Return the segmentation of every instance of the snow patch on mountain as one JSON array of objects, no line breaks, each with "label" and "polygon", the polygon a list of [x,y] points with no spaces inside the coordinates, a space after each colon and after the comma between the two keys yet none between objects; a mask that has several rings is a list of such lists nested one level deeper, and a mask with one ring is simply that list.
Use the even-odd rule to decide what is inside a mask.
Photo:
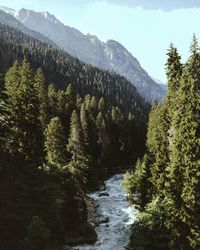
[{"label": "snow patch on mountain", "polygon": [[7,13],[8,14],[13,15],[11,16],[15,16],[17,11],[11,8],[6,7],[2,6],[0,6],[0,9]]},{"label": "snow patch on mountain", "polygon": [[89,34],[85,35],[78,30],[65,25],[61,22],[53,15],[48,12],[36,12],[31,10],[23,9],[16,11],[12,9],[4,7],[5,10],[16,17],[21,23],[29,29],[40,33],[55,43],[58,47],[62,48],[71,55],[85,62],[106,70],[114,71],[119,74],[127,78],[137,89],[140,94],[147,100],[151,102],[152,99],[162,100],[166,94],[166,89],[151,78],[145,70],[141,66],[137,59],[121,44],[114,40],[108,40],[106,43],[99,40],[98,37]]}]

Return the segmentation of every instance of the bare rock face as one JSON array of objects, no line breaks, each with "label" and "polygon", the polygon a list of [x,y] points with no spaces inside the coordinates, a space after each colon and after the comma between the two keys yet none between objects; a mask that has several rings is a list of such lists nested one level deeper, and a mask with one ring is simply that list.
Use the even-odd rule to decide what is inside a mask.
[{"label": "bare rock face", "polygon": [[41,41],[52,45],[57,47],[57,46],[54,42],[50,40],[45,36],[38,32],[34,30],[32,30],[23,25],[22,23],[15,18],[15,16],[17,12],[13,10],[14,9],[0,7],[0,23],[2,23],[17,29],[28,35],[37,39]]},{"label": "bare rock face", "polygon": [[138,91],[146,100],[151,102],[154,98],[161,101],[166,94],[166,88],[154,81],[142,67],[136,58],[125,48],[118,42],[113,40],[109,40],[105,43],[100,41],[97,37],[89,34],[85,35],[78,30],[65,25],[58,20],[55,16],[47,12],[37,12],[25,9],[23,9],[16,11],[4,7],[3,11],[5,11],[10,15],[11,15],[25,27],[41,34],[61,48],[65,50],[73,56],[85,62],[101,68],[115,72],[127,78],[138,90]]}]

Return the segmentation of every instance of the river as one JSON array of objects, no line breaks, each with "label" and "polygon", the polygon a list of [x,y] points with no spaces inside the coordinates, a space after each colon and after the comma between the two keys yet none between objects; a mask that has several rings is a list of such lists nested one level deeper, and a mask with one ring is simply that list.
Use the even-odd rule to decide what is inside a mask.
[{"label": "river", "polygon": [[93,198],[98,206],[97,210],[97,214],[100,222],[96,229],[97,234],[98,238],[97,242],[93,245],[87,245],[77,246],[71,249],[82,250],[124,250],[129,240],[130,232],[130,227],[132,223],[133,223],[137,216],[137,211],[134,207],[130,207],[127,201],[125,192],[123,190],[120,185],[123,178],[123,174],[118,174],[105,181],[106,191],[100,191],[89,194],[90,197]]}]

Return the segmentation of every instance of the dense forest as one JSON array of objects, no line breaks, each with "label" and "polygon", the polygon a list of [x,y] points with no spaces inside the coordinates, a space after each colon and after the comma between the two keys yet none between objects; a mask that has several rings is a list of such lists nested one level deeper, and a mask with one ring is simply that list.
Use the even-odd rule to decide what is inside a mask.
[{"label": "dense forest", "polygon": [[128,249],[155,250],[165,249],[178,250],[200,249],[200,160],[200,53],[196,37],[194,36],[190,49],[191,53],[188,61],[184,64],[181,63],[181,58],[176,49],[172,44],[168,52],[168,57],[166,65],[166,71],[168,79],[168,94],[163,104],[153,104],[149,119],[147,139],[147,150],[145,155],[142,160],[138,160],[135,169],[132,173],[126,174],[123,184],[124,188],[128,192],[129,198],[132,203],[137,203],[140,213],[138,220],[133,224],[132,231],[132,235]]},{"label": "dense forest", "polygon": [[63,51],[52,47],[27,36],[20,32],[7,26],[0,24],[0,67],[1,77],[0,100],[0,243],[2,250],[13,250],[24,249],[39,250],[62,249],[63,244],[79,237],[95,242],[96,236],[95,231],[87,221],[86,192],[97,187],[99,180],[104,180],[109,174],[109,170],[119,165],[126,165],[134,162],[138,157],[143,155],[145,146],[146,123],[149,107],[139,95],[134,87],[124,78],[118,75],[98,69],[74,59]]}]

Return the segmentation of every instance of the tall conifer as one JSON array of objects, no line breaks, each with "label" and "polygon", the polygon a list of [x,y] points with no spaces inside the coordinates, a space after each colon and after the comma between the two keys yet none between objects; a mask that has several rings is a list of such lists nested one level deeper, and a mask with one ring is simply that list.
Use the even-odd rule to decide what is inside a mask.
[{"label": "tall conifer", "polygon": [[64,130],[60,120],[58,117],[53,117],[55,118],[52,118],[45,131],[45,144],[46,158],[48,163],[57,165],[61,167],[63,167],[66,162],[66,147],[67,141],[64,135]]}]

